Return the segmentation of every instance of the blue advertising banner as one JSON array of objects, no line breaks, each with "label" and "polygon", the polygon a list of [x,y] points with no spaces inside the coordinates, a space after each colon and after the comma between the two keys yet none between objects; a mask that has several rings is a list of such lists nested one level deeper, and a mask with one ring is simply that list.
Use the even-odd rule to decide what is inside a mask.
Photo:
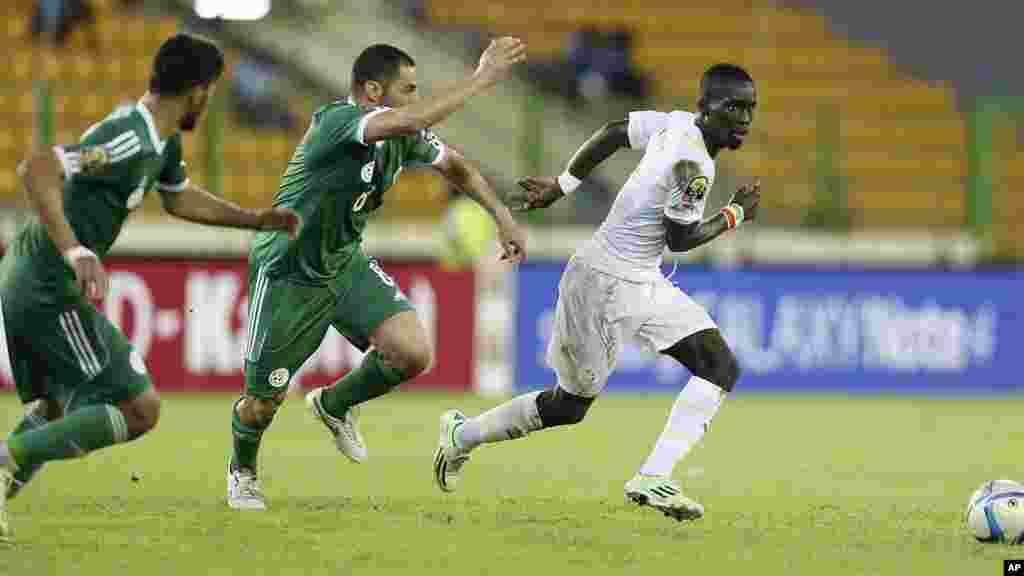
[{"label": "blue advertising banner", "polygon": [[[1024,385],[1018,366],[1012,359],[1024,356],[1024,302],[1022,298],[1024,270],[936,271],[773,269],[710,270],[702,267],[681,266],[671,280],[709,312],[736,353],[744,372],[736,391],[789,391],[957,393],[1007,392]],[[555,374],[546,366],[545,355],[563,262],[540,262],[520,265],[518,273],[515,346],[516,384],[521,391],[553,385]],[[629,343],[609,380],[607,391],[675,391],[684,385],[690,374],[675,361]]]}]

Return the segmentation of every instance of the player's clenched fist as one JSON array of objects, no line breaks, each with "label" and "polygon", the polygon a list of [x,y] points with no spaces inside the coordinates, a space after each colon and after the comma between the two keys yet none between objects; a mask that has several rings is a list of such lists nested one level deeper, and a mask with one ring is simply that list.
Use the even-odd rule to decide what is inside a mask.
[{"label": "player's clenched fist", "polygon": [[502,37],[493,40],[481,56],[481,57],[475,74],[489,83],[495,83],[505,78],[514,65],[524,62],[526,58],[526,46],[520,39],[511,37]]},{"label": "player's clenched fist", "polygon": [[760,200],[760,181],[758,180],[751,186],[741,186],[734,195],[730,203],[737,204],[741,206],[743,210],[743,221],[755,219]]}]

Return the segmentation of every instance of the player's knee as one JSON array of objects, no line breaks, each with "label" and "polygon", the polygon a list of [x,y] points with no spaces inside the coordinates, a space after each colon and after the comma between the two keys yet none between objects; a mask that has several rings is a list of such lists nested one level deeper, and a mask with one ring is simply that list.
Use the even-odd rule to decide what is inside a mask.
[{"label": "player's knee", "polygon": [[731,392],[739,379],[741,372],[739,365],[734,353],[728,348],[726,348],[717,354],[712,367],[714,374],[712,381],[726,392]]},{"label": "player's knee", "polygon": [[271,423],[278,409],[285,399],[283,393],[273,398],[263,398],[247,397],[239,404],[238,409],[239,418],[245,426],[262,429],[268,427]]},{"label": "player's knee", "polygon": [[125,419],[128,431],[128,439],[133,440],[145,434],[156,427],[160,417],[161,409],[161,402],[159,396],[154,392],[144,394],[133,400],[126,403],[122,403],[119,407]]},{"label": "player's knee", "polygon": [[428,342],[424,339],[416,339],[409,341],[391,355],[390,362],[392,366],[405,375],[408,380],[422,373],[428,369],[433,359],[433,352]]},{"label": "player's knee", "polygon": [[548,427],[577,424],[583,421],[594,399],[574,395],[557,388],[545,391],[538,396],[537,402],[538,412],[544,427]]}]

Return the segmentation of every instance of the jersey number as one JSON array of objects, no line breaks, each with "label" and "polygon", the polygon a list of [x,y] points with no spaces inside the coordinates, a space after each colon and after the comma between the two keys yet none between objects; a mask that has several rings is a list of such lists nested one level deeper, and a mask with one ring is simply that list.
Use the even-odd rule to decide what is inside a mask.
[{"label": "jersey number", "polygon": [[368,191],[361,194],[356,200],[353,204],[352,209],[353,212],[359,212],[365,205],[370,193]]}]

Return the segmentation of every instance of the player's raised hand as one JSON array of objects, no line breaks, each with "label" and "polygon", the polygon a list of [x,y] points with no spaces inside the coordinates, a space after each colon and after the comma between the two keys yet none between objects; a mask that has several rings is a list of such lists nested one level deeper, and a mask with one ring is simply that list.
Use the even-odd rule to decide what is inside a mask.
[{"label": "player's raised hand", "polygon": [[740,205],[743,209],[743,221],[754,220],[758,210],[760,199],[760,181],[756,180],[754,184],[749,186],[745,185],[740,187],[730,202]]},{"label": "player's raised hand", "polygon": [[526,236],[524,231],[506,210],[504,218],[499,217],[497,221],[497,236],[502,248],[502,254],[499,260],[518,263],[525,259],[526,255]]},{"label": "player's raised hand", "polygon": [[290,209],[284,208],[271,208],[262,211],[259,216],[260,230],[282,230],[287,231],[290,240],[294,240],[298,235],[303,223],[300,215],[296,212]]},{"label": "player's raised hand", "polygon": [[64,258],[74,272],[77,286],[89,300],[99,300],[105,297],[108,289],[108,276],[98,256],[89,249],[79,245],[64,252]]},{"label": "player's raised hand", "polygon": [[526,60],[526,46],[520,39],[511,37],[502,37],[493,40],[481,56],[475,74],[490,84],[497,83],[506,77],[513,66]]},{"label": "player's raised hand", "polygon": [[509,203],[512,210],[522,212],[537,209],[546,208],[565,195],[555,177],[528,177],[518,180],[520,193],[511,197]]}]

